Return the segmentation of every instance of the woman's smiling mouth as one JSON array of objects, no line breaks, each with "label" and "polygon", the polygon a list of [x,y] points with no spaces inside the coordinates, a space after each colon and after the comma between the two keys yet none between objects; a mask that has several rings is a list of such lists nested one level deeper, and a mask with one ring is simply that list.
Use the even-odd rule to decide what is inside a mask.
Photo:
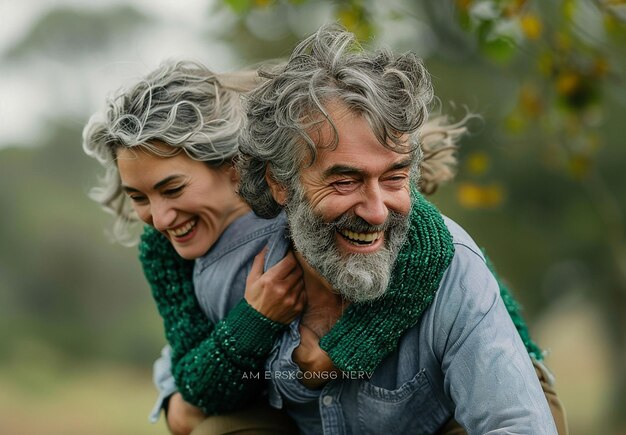
[{"label": "woman's smiling mouth", "polygon": [[168,229],[167,232],[172,238],[182,238],[188,235],[196,226],[198,222],[198,218],[194,218],[196,219],[191,220],[184,224],[174,229]]}]

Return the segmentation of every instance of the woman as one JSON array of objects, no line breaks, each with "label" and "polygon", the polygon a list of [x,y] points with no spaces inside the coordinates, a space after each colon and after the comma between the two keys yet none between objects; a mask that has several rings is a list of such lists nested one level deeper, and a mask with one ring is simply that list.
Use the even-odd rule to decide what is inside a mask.
[{"label": "woman", "polygon": [[[222,413],[242,408],[255,399],[263,383],[249,374],[263,372],[264,362],[282,328],[300,313],[305,303],[300,270],[291,253],[263,274],[264,259],[276,253],[260,251],[269,238],[284,222],[280,216],[273,221],[257,218],[236,194],[237,177],[231,162],[236,153],[237,135],[245,120],[240,104],[240,93],[251,89],[257,83],[256,74],[215,75],[200,65],[188,62],[169,62],[108,101],[106,114],[95,114],[85,128],[83,146],[86,153],[101,161],[107,171],[101,187],[93,191],[93,197],[117,217],[113,232],[120,241],[129,242],[127,226],[138,218],[148,225],[140,246],[142,263],[160,312],[164,319],[166,336],[172,347],[171,369],[180,392],[170,396],[168,419],[173,432],[187,432],[207,414]],[[426,162],[421,187],[429,192],[453,173],[445,169],[454,165],[454,140],[465,131],[462,125],[442,125],[441,118],[429,122],[424,134]],[[408,318],[405,324],[397,324],[394,331],[364,331],[360,342],[343,342],[341,335],[332,340],[335,347],[358,347],[366,355],[370,336],[393,332],[397,338],[412,321]],[[212,307],[203,304],[205,292],[244,296],[241,300],[230,301],[231,310],[227,313],[212,312]],[[265,418],[276,425],[267,429],[271,434],[290,428],[278,415]],[[172,421],[173,416],[185,416],[181,421]],[[259,426],[257,421],[247,428]]]},{"label": "woman", "polygon": [[[198,64],[190,62],[167,62],[138,82],[107,101],[107,113],[94,115],[85,128],[83,146],[87,154],[98,159],[107,169],[101,188],[92,191],[92,197],[115,215],[114,234],[119,241],[130,242],[127,226],[138,218],[154,229],[145,233],[154,246],[177,251],[169,264],[155,262],[146,270],[159,310],[164,317],[166,335],[172,346],[172,368],[179,385],[189,384],[199,366],[193,362],[198,353],[203,354],[203,380],[213,385],[210,403],[195,403],[208,412],[222,412],[239,408],[249,402],[258,391],[262,383],[241,381],[244,371],[260,371],[276,336],[302,309],[304,302],[300,269],[291,253],[280,262],[263,274],[265,251],[260,250],[276,222],[256,219],[235,191],[237,179],[231,162],[236,151],[237,135],[245,120],[240,104],[240,93],[256,85],[256,74],[247,73],[218,76]],[[257,253],[247,283],[245,278],[252,262],[239,264],[240,270],[234,269],[229,284],[245,287],[245,296],[230,313],[224,313],[217,325],[207,323],[201,302],[195,298],[191,281],[194,263],[186,260],[200,259],[222,240],[225,231],[238,222],[254,226],[261,235],[245,242]],[[204,338],[194,342],[187,339],[193,330]],[[221,345],[224,339],[234,341],[237,347]],[[189,284],[171,291],[178,281]],[[149,247],[142,250],[143,258],[150,257]],[[241,239],[241,235],[230,232],[231,239]],[[196,304],[180,303],[190,299]],[[172,429],[179,431],[174,421]]]}]

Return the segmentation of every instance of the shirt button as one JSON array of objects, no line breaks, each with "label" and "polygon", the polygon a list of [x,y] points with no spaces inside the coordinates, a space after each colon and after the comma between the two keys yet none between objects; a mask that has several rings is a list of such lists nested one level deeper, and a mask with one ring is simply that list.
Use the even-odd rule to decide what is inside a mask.
[{"label": "shirt button", "polygon": [[333,401],[333,397],[329,395],[327,395],[323,397],[322,402],[324,406],[328,406],[332,405]]}]

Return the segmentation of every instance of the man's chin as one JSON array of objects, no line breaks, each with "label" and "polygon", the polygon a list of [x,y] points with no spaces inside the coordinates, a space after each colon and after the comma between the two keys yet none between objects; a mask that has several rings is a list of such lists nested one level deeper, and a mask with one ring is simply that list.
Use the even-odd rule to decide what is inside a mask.
[{"label": "man's chin", "polygon": [[346,293],[342,292],[341,293],[344,298],[352,303],[366,303],[375,301],[383,297],[385,293],[385,288],[380,291],[372,292],[365,292],[361,291],[351,292]]},{"label": "man's chin", "polygon": [[389,269],[384,265],[388,262],[375,253],[370,254],[347,255],[340,258],[332,267],[328,268],[328,263],[325,275],[331,284],[343,297],[352,302],[366,302],[375,300],[382,296],[386,291],[390,278]]},{"label": "man's chin", "polygon": [[386,287],[382,288],[370,289],[366,289],[362,287],[350,289],[343,287],[339,292],[344,298],[352,303],[365,303],[375,301],[384,296],[386,291]]}]

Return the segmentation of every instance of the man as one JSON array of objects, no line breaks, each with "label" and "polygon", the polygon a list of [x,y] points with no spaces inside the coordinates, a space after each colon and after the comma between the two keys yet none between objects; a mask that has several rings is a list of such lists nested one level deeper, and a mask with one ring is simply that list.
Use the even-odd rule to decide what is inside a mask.
[{"label": "man", "polygon": [[[292,323],[267,363],[271,406],[285,408],[304,434],[411,433],[436,433],[453,417],[470,433],[555,434],[557,428],[528,354],[499,295],[498,286],[475,243],[456,223],[442,217],[414,191],[420,154],[415,138],[427,115],[426,107],[432,95],[429,77],[420,60],[410,53],[397,57],[385,52],[370,54],[361,51],[348,32],[333,26],[323,28],[297,46],[287,65],[268,75],[269,80],[250,95],[248,105],[249,125],[243,133],[240,148],[241,194],[259,216],[272,217],[285,210],[291,239],[304,272],[307,305],[301,318]],[[371,372],[339,372],[325,355],[318,339],[340,322],[351,304],[374,307],[389,287],[406,285],[424,300],[418,323],[405,332],[396,348]],[[277,237],[273,248],[286,250],[288,242]],[[444,264],[443,277],[431,271],[432,264]],[[390,311],[402,314],[401,307],[390,305]],[[379,315],[373,322],[394,321]],[[434,288],[426,285],[437,276]]]}]

